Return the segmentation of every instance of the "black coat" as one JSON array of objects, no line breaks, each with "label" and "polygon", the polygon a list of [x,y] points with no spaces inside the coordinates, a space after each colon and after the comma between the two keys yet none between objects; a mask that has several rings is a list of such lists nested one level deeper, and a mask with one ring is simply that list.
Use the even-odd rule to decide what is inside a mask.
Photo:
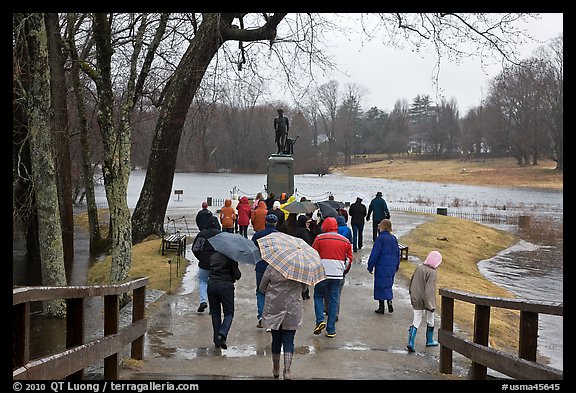
[{"label": "black coat", "polygon": [[196,223],[200,231],[204,230],[204,229],[208,228],[208,225],[209,219],[213,214],[211,211],[206,208],[203,208],[197,213],[196,218]]},{"label": "black coat", "polygon": [[192,251],[195,256],[199,261],[199,267],[206,270],[210,270],[210,259],[211,255],[215,252],[211,244],[206,240],[222,231],[218,228],[210,227],[199,232],[196,237],[193,243],[192,247]]},{"label": "black coat", "polygon": [[355,201],[357,202],[351,204],[349,208],[348,213],[351,218],[351,224],[354,225],[360,225],[364,224],[365,218],[367,214],[367,209],[365,205],[358,201]]},{"label": "black coat", "polygon": [[212,254],[209,260],[210,266],[210,275],[209,273],[208,285],[212,282],[218,281],[223,282],[229,282],[233,283],[241,278],[241,273],[238,266],[237,262],[224,255],[216,251],[212,253]]}]

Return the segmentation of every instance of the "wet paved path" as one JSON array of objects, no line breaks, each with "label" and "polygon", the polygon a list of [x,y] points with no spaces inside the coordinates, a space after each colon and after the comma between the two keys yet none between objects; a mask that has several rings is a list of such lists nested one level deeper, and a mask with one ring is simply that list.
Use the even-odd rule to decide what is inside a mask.
[{"label": "wet paved path", "polygon": [[[371,222],[365,228],[365,247],[353,255],[356,259],[343,288],[340,315],[337,324],[337,336],[333,338],[313,334],[314,325],[313,298],[304,301],[304,320],[295,337],[295,354],[292,366],[292,379],[352,379],[429,380],[465,379],[469,362],[454,352],[454,375],[439,374],[439,347],[426,348],[424,329],[420,329],[416,339],[416,353],[408,353],[406,349],[408,328],[412,320],[412,311],[409,301],[406,281],[397,276],[394,288],[394,313],[374,314],[377,304],[373,297],[373,276],[366,271],[367,260],[371,250]],[[238,379],[273,379],[271,370],[270,333],[257,327],[254,266],[240,265],[243,277],[236,284],[236,312],[227,342],[228,350],[214,349],[210,316],[207,311],[197,314],[198,298],[196,282],[197,263],[194,259],[185,275],[182,289],[177,293],[163,295],[149,319],[148,330],[145,341],[145,361],[140,369],[123,368],[120,377],[125,380],[167,380]],[[425,221],[426,217],[405,213],[395,212],[393,219],[394,233],[401,236]],[[409,260],[400,263],[420,263],[411,255]]]}]

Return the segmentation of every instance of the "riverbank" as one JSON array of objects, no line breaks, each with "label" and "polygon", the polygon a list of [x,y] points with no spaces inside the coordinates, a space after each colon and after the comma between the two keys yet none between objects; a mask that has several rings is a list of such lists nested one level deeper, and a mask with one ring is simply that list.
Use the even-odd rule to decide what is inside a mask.
[{"label": "riverbank", "polygon": [[556,163],[551,160],[540,160],[538,165],[519,166],[514,158],[499,158],[465,161],[457,159],[427,160],[406,157],[386,159],[384,155],[373,155],[366,158],[367,162],[339,168],[334,171],[348,176],[391,179],[452,184],[460,184],[482,186],[532,188],[563,190],[563,173],[555,171]]}]

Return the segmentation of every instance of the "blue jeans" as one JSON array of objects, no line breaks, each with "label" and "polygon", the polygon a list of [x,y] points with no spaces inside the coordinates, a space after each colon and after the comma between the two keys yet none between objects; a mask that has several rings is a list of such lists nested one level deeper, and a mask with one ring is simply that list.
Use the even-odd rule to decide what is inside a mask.
[{"label": "blue jeans", "polygon": [[[209,311],[212,318],[213,334],[213,340],[216,344],[216,339],[219,334],[226,338],[231,327],[234,315],[234,300],[235,290],[233,282],[219,281],[208,282]],[[222,317],[222,311],[224,316]]]},{"label": "blue jeans", "polygon": [[338,309],[340,294],[340,288],[342,283],[342,279],[326,279],[315,285],[314,290],[314,307],[316,320],[316,324],[324,321],[324,298],[327,291],[328,301],[328,317],[326,329],[327,333],[336,333],[336,320]]},{"label": "blue jeans", "polygon": [[264,272],[257,271],[255,272],[256,276],[256,289],[257,311],[257,319],[259,320],[262,318],[263,310],[265,302],[265,294],[259,291],[259,286],[261,281],[264,274]]},{"label": "blue jeans", "polygon": [[207,288],[208,284],[209,270],[199,268],[198,272],[199,292],[199,297],[200,303],[207,303],[208,301]]},{"label": "blue jeans", "polygon": [[360,224],[352,224],[353,240],[353,251],[357,251],[359,249],[363,247],[363,237],[364,223]]},{"label": "blue jeans", "polygon": [[271,348],[271,352],[274,354],[280,354],[283,347],[285,353],[294,353],[294,341],[296,330],[283,330],[281,326],[279,330],[271,330],[272,337]]}]

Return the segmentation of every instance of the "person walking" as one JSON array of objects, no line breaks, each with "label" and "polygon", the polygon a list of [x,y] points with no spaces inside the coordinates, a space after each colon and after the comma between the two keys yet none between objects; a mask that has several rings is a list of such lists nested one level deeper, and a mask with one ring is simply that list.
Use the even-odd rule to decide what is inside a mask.
[{"label": "person walking", "polygon": [[392,225],[391,221],[387,219],[383,219],[379,224],[378,229],[380,234],[375,242],[369,257],[367,269],[371,275],[374,273],[374,299],[378,301],[379,305],[375,312],[381,314],[385,314],[384,304],[386,300],[389,313],[393,313],[393,293],[392,288],[395,276],[400,264],[400,253],[396,236],[392,234]]},{"label": "person walking", "polygon": [[248,227],[250,223],[251,213],[252,215],[252,209],[246,196],[242,196],[240,199],[236,208],[237,212],[237,221],[239,228],[239,233],[246,238],[248,237],[247,234]]},{"label": "person walking", "polygon": [[263,200],[264,200],[262,192],[258,192],[255,197],[252,204],[252,211],[253,211],[257,208],[260,201]]},{"label": "person walking", "polygon": [[[338,308],[340,300],[340,286],[345,273],[349,271],[353,260],[352,247],[350,241],[338,233],[338,225],[334,217],[327,217],[322,224],[322,233],[318,234],[313,243],[313,248],[317,250],[323,264],[327,278],[314,286],[314,307],[316,323],[314,330],[314,334],[320,334],[323,329],[326,328],[326,336],[332,338],[336,336],[336,320]],[[327,324],[324,320],[324,298],[328,291],[328,313]]]},{"label": "person walking", "polygon": [[235,282],[241,278],[241,273],[238,266],[238,262],[231,259],[220,252],[214,251],[209,259],[210,267],[207,290],[209,303],[209,311],[212,318],[213,336],[213,341],[216,348],[227,349],[227,337],[233,321],[234,315],[235,297]]},{"label": "person walking", "polygon": [[194,239],[192,246],[192,251],[194,255],[199,261],[198,266],[199,267],[197,276],[198,280],[199,296],[199,306],[197,310],[198,313],[203,313],[208,306],[208,295],[207,291],[210,265],[209,259],[214,252],[213,246],[206,240],[221,232],[219,220],[216,216],[208,217],[207,227],[199,232]]},{"label": "person walking", "polygon": [[265,200],[266,206],[268,210],[271,210],[273,207],[274,202],[278,201],[277,200],[274,192],[271,192]]},{"label": "person walking", "polygon": [[273,208],[269,210],[268,209],[268,214],[273,214],[277,216],[278,217],[278,221],[276,225],[276,227],[279,231],[283,232],[284,226],[285,217],[284,212],[280,209],[281,204],[278,200],[273,203]]},{"label": "person walking", "polygon": [[273,266],[266,269],[259,285],[259,291],[265,294],[265,302],[263,311],[262,326],[271,330],[272,341],[271,342],[271,348],[273,364],[273,374],[274,378],[279,378],[280,358],[283,348],[284,358],[283,378],[286,380],[291,380],[291,365],[294,353],[294,345],[296,330],[301,326],[303,318],[303,303],[301,294],[306,286],[305,284],[286,278]]},{"label": "person walking", "polygon": [[254,232],[262,231],[265,227],[266,220],[265,220],[267,213],[268,215],[268,210],[265,203],[262,199],[258,204],[258,206],[251,215],[251,221]]},{"label": "person walking", "polygon": [[[297,219],[297,225],[296,232],[294,236],[302,239],[308,244],[312,247],[313,240],[312,235],[309,229],[309,224],[313,220],[304,214],[300,214]],[[309,289],[309,285],[305,285],[305,289],[302,293],[303,300],[307,300],[310,299]]]},{"label": "person walking", "polygon": [[386,201],[382,197],[382,192],[379,191],[370,203],[367,214],[366,221],[370,221],[371,213],[373,218],[372,225],[373,241],[375,242],[379,234],[378,229],[378,225],[382,219],[390,219],[390,214],[387,205]]},{"label": "person walking", "polygon": [[[267,269],[268,263],[262,259],[256,263],[255,269],[256,281],[257,318],[258,320],[257,328],[262,328],[262,318],[265,299],[264,292],[260,291],[259,288],[264,273]],[[276,215],[270,214],[265,217],[266,225],[265,223],[265,228],[255,233],[251,239],[258,248],[258,244],[257,240],[273,232],[278,232],[276,226],[278,219]]]},{"label": "person walking", "polygon": [[222,228],[222,230],[227,232],[234,233],[234,229],[237,216],[234,207],[232,207],[232,199],[226,199],[225,204],[222,208],[219,216]]},{"label": "person walking", "polygon": [[195,220],[199,231],[201,231],[207,228],[208,227],[208,223],[209,217],[213,217],[213,213],[208,209],[208,205],[207,202],[203,202],[201,206],[202,208],[197,214]]},{"label": "person walking", "polygon": [[415,352],[414,341],[423,316],[425,317],[427,327],[426,332],[426,347],[438,346],[438,342],[433,339],[435,321],[437,269],[442,261],[442,255],[435,250],[430,252],[424,262],[416,267],[410,280],[409,287],[410,300],[413,310],[413,319],[412,324],[409,328],[407,348],[409,352]]},{"label": "person walking", "polygon": [[283,115],[284,111],[281,108],[277,109],[278,116],[274,119],[275,141],[277,145],[277,154],[282,154],[284,151],[286,139],[287,135],[289,131],[289,122],[288,118]]},{"label": "person walking", "polygon": [[367,215],[367,210],[366,206],[362,203],[363,199],[359,197],[357,197],[355,202],[350,205],[348,213],[351,218],[352,236],[353,252],[356,252],[363,247],[363,234],[365,219]]}]

